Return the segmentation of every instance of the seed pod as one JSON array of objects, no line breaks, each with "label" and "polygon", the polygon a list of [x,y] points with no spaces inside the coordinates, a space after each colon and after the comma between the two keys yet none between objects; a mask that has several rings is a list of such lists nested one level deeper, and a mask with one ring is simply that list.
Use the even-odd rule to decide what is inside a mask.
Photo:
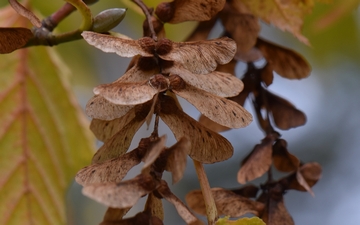
[{"label": "seed pod", "polygon": [[124,18],[126,13],[126,9],[122,8],[111,8],[113,9],[104,10],[94,17],[92,30],[99,33],[106,32],[112,29],[118,25],[123,19]]}]

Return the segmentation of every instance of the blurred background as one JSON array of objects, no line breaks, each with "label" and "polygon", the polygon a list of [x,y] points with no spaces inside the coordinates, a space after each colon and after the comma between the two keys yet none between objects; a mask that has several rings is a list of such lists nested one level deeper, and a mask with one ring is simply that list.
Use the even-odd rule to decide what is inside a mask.
[{"label": "blurred background", "polygon": [[[335,225],[342,224],[359,225],[360,199],[360,95],[360,11],[358,7],[359,0],[350,0],[345,2],[333,0],[331,4],[316,4],[313,14],[305,18],[304,35],[309,38],[311,46],[305,46],[291,35],[266,24],[262,24],[261,37],[290,48],[302,54],[312,66],[312,76],[302,80],[288,80],[276,75],[273,83],[269,89],[273,92],[287,99],[307,115],[307,122],[304,126],[286,131],[281,131],[282,136],[288,143],[289,151],[305,162],[315,161],[321,163],[323,170],[323,177],[313,188],[316,197],[304,192],[290,191],[285,195],[285,204],[297,225],[316,225],[320,224]],[[88,45],[83,40],[54,47],[60,52],[72,73],[71,80],[80,104],[84,107],[87,101],[93,96],[92,88],[98,84],[112,82],[123,74],[129,61],[114,54],[106,54]],[[250,126],[243,129],[233,130],[222,133],[234,145],[235,153],[231,159],[224,162],[205,166],[211,187],[237,188],[241,186],[237,183],[236,176],[241,161],[264,136],[254,121]],[[69,220],[75,225],[95,225],[101,222],[106,208],[82,195],[80,186],[74,183],[71,187],[67,196]],[[116,7],[130,8],[124,20],[115,30],[136,39],[142,36],[142,22],[144,18],[130,1],[108,1],[102,0],[90,7],[95,14],[105,9]],[[189,158],[184,178],[170,189],[183,200],[188,191],[200,188],[192,162]],[[179,25],[166,26],[169,39],[177,41],[183,40],[195,27],[196,23],[186,23]],[[49,15],[61,5],[63,1],[53,1],[48,5],[39,0],[32,0],[31,2],[43,15]],[[173,206],[164,201],[165,211],[165,224],[185,224],[177,214]],[[75,13],[60,26],[60,30],[69,30],[77,27],[80,17]],[[196,120],[199,116],[199,112],[185,101],[181,101],[186,112]],[[139,140],[150,133],[144,125],[137,134],[130,149],[136,146]],[[160,135],[167,133],[169,146],[175,141],[170,132],[165,126],[161,126]],[[134,215],[143,208],[144,198],[127,215]],[[245,69],[245,64],[239,63],[237,67],[237,76],[241,77]],[[134,168],[127,177],[132,177],[139,173],[139,168]],[[150,6],[156,6],[160,1],[143,1]],[[254,112],[250,105],[246,103],[245,107],[251,112]],[[257,184],[263,182],[261,178],[251,182]],[[8,3],[4,0],[0,0],[1,6]],[[164,174],[169,182],[171,178],[169,174]],[[216,36],[217,30],[212,34]]]}]

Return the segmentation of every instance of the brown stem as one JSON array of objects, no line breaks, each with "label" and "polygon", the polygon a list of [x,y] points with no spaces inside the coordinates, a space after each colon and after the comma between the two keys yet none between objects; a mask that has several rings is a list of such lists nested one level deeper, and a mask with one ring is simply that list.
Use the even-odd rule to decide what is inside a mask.
[{"label": "brown stem", "polygon": [[140,7],[144,13],[148,22],[149,27],[152,37],[155,41],[157,41],[157,37],[155,32],[151,18],[152,16],[150,12],[150,9],[144,4],[142,0],[131,0]]},{"label": "brown stem", "polygon": [[206,212],[208,221],[208,225],[214,225],[218,218],[218,214],[215,202],[213,197],[212,194],[208,180],[203,166],[199,161],[193,160],[194,164],[197,174],[202,192],[206,208]]},{"label": "brown stem", "polygon": [[44,24],[42,25],[50,31],[52,31],[59,23],[77,9],[72,5],[68,3],[65,3],[59,10],[55,12],[50,16],[44,19],[42,23]]},{"label": "brown stem", "polygon": [[153,137],[158,137],[158,132],[159,120],[159,116],[160,115],[156,114],[155,119],[154,129],[151,135]]}]

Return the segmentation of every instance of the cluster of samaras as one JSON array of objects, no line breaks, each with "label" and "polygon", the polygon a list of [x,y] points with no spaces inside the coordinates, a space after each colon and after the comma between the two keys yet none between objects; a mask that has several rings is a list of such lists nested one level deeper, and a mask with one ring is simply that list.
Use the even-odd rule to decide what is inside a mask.
[{"label": "cluster of samaras", "polygon": [[[181,179],[185,168],[187,155],[194,159],[204,163],[212,163],[225,160],[231,157],[233,153],[233,147],[227,140],[217,133],[206,128],[183,112],[177,102],[176,95],[181,96],[195,106],[200,112],[221,125],[232,128],[244,127],[250,123],[252,119],[251,115],[238,104],[225,98],[238,95],[243,87],[242,81],[230,74],[214,71],[218,65],[228,63],[233,57],[236,51],[236,43],[227,37],[206,41],[177,43],[166,39],[156,41],[151,38],[146,37],[136,40],[125,39],[91,32],[83,32],[84,39],[90,44],[106,52],[114,52],[123,57],[135,57],[126,73],[113,83],[97,86],[94,90],[95,96],[87,103],[86,113],[93,118],[91,128],[99,140],[103,141],[104,145],[94,155],[93,164],[79,171],[76,178],[77,182],[84,185],[83,193],[110,207],[123,209],[130,208],[136,203],[139,198],[147,194],[155,201],[161,200],[152,196],[155,192],[175,205],[183,219],[190,224],[199,221],[176,196],[171,193],[165,181],[160,178],[165,169],[172,173],[174,183]],[[135,133],[145,121],[149,121],[155,113],[156,118],[154,131],[150,137],[142,139],[137,149],[127,152]],[[159,137],[157,131],[157,124],[159,116],[172,131],[178,142],[170,148],[165,147],[166,136]],[[130,169],[142,161],[144,162],[142,173],[133,179],[126,181],[121,181]],[[147,206],[151,211],[155,206],[149,206],[150,202]]]}]

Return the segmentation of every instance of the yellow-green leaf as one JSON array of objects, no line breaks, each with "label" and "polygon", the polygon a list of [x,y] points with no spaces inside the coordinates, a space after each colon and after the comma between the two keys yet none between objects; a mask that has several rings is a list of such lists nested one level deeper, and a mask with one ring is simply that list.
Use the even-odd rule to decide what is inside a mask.
[{"label": "yellow-green leaf", "polygon": [[[62,64],[52,49],[43,47],[34,47],[27,49],[21,49],[7,55],[0,55],[0,151],[0,224],[4,225],[17,224],[57,225],[66,224],[65,203],[65,193],[77,170],[90,162],[93,139],[89,132],[83,116],[70,89],[64,72],[68,69]],[[22,25],[28,23],[19,17],[17,25]],[[0,27],[5,21],[0,16]]]},{"label": "yellow-green leaf", "polygon": [[229,220],[229,217],[225,217],[217,220],[216,225],[266,225],[261,219],[257,217],[247,218],[243,218],[233,221]]},{"label": "yellow-green leaf", "polygon": [[310,13],[312,9],[314,4],[313,0],[304,1],[298,0],[291,0],[287,1],[275,0],[266,0],[262,1],[246,0],[241,0],[255,16],[257,16],[267,23],[272,24],[284,31],[290,32],[302,42],[309,45],[307,38],[302,35],[301,31],[303,24],[303,20],[306,14]]}]

